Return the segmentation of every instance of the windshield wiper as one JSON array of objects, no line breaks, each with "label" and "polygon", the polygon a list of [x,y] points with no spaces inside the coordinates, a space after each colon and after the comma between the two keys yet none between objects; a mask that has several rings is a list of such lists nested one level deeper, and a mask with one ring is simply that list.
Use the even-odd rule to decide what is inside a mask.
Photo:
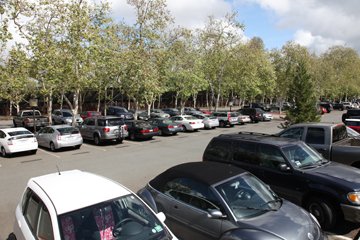
[{"label": "windshield wiper", "polygon": [[[281,203],[282,203],[282,199],[281,198],[277,198],[272,200],[271,200],[264,203],[260,205],[260,207],[274,203],[280,202]],[[270,208],[267,210],[271,210],[275,211],[277,209]]]},{"label": "windshield wiper", "polygon": [[252,210],[267,211],[272,211],[276,209],[270,209],[258,208],[246,206],[231,206],[232,209],[237,209]]}]

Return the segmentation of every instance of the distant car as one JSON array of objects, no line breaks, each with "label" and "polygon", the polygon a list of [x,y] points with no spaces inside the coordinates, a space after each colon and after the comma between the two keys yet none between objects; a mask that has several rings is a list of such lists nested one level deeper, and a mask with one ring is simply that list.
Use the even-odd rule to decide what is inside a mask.
[{"label": "distant car", "polygon": [[327,102],[320,102],[319,106],[320,104],[320,106],[325,108],[328,114],[329,113],[333,110],[333,107],[331,103]]},{"label": "distant car", "polygon": [[238,114],[234,112],[214,112],[213,111],[212,116],[216,117],[219,121],[219,127],[224,127],[228,126],[232,127],[237,124],[238,124]]},{"label": "distant car", "polygon": [[130,140],[148,139],[152,139],[154,136],[158,136],[159,134],[159,128],[154,126],[148,122],[147,121],[137,120],[130,120],[125,122],[127,126],[129,134],[128,136]]},{"label": "distant car", "polygon": [[38,143],[33,133],[30,132],[30,131],[23,127],[18,127],[16,128],[8,128],[0,129],[0,148],[2,157],[10,157],[12,154],[22,152],[29,152],[32,154],[36,154],[38,147]]},{"label": "distant car", "polygon": [[159,129],[158,132],[159,135],[175,135],[179,132],[182,132],[183,130],[182,126],[180,124],[176,123],[170,119],[166,118],[153,118],[149,120],[149,124],[150,123]]},{"label": "distant car", "polygon": [[360,133],[360,119],[345,119],[345,122],[344,122],[346,126],[354,130],[359,133]]},{"label": "distant car", "polygon": [[100,116],[96,117],[91,117],[87,118],[79,128],[83,139],[92,140],[97,145],[101,145],[101,143],[108,141],[115,141],[119,143],[122,143],[124,139],[128,136],[128,131],[123,118],[114,116]]},{"label": "distant car", "polygon": [[238,118],[238,122],[243,125],[243,124],[248,123],[252,122],[251,121],[251,120],[250,116],[241,114],[239,112]]},{"label": "distant car", "polygon": [[[52,114],[53,125],[54,124],[65,124],[72,125],[73,119],[73,114],[71,110],[69,109],[55,109]],[[80,125],[83,121],[83,120],[80,115],[81,114],[78,114],[74,117],[76,125]]]},{"label": "distant car", "polygon": [[285,239],[290,240],[299,239],[325,240],[326,238],[314,216],[292,203],[277,196],[271,189],[255,176],[240,168],[227,164],[208,162],[190,162],[175,166],[163,172],[150,181],[144,188],[138,191],[138,195],[155,211],[164,212],[167,217],[166,223],[180,239],[198,240],[217,239],[241,239],[262,240],[269,239],[276,240]]},{"label": "distant car", "polygon": [[333,107],[334,110],[338,110],[342,111],[346,108],[345,107],[343,103],[332,103]]},{"label": "distant car", "polygon": [[189,115],[179,115],[169,118],[172,120],[177,123],[181,125],[184,131],[196,131],[200,129],[204,128],[204,123],[199,119],[193,116]]},{"label": "distant car", "polygon": [[344,109],[353,109],[353,104],[350,102],[342,102],[342,103],[344,107]]},{"label": "distant car", "polygon": [[39,146],[45,147],[50,149],[51,151],[55,151],[61,148],[72,147],[76,149],[80,148],[83,142],[83,139],[80,133],[79,129],[73,127],[68,125],[54,125],[45,127],[38,131],[35,135]]},{"label": "distant car", "polygon": [[21,199],[16,208],[14,228],[8,239],[40,240],[61,239],[65,240],[88,239],[108,240],[123,239],[155,239],[160,240],[177,239],[171,232],[164,223],[165,217],[164,213],[155,213],[135,194],[127,188],[114,181],[98,175],[77,170],[73,170],[49,174],[32,178],[28,182]]},{"label": "distant car", "polygon": [[186,115],[202,114],[202,112],[192,107],[184,107],[184,111],[183,114]]},{"label": "distant car", "polygon": [[346,119],[355,118],[356,118],[360,119],[360,109],[348,109],[347,112],[342,114],[342,122],[345,122]]},{"label": "distant car", "polygon": [[137,120],[149,120],[150,118],[150,117],[147,112],[148,111],[138,111],[136,112],[137,116]]},{"label": "distant car", "polygon": [[180,115],[180,111],[176,108],[163,108],[162,111],[169,114],[170,116],[170,117],[178,115]]},{"label": "distant car", "polygon": [[81,112],[80,115],[83,119],[84,120],[89,117],[100,116],[102,115],[101,112],[97,111],[84,111],[86,112]]},{"label": "distant car", "polygon": [[107,110],[107,115],[111,115],[123,118],[125,120],[133,120],[134,118],[134,114],[126,109],[126,108],[118,106],[109,106]]},{"label": "distant car", "polygon": [[204,128],[207,129],[214,129],[220,125],[219,122],[218,118],[214,116],[212,116],[205,114],[194,114],[193,116],[197,118],[202,120],[204,124]]},{"label": "distant car", "polygon": [[262,121],[269,121],[273,120],[273,118],[272,114],[261,109],[259,109],[257,110],[261,113]]},{"label": "distant car", "polygon": [[151,109],[150,112],[150,117],[153,118],[169,118],[170,116],[170,114],[166,113],[160,109]]},{"label": "distant car", "polygon": [[239,113],[243,115],[247,115],[250,116],[251,120],[251,122],[258,123],[258,122],[263,120],[262,113],[264,111],[259,108],[244,108],[239,110]]}]

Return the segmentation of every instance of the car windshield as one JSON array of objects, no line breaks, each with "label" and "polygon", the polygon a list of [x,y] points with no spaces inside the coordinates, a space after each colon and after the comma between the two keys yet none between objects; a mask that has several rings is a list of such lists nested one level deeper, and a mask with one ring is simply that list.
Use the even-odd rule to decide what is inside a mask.
[{"label": "car windshield", "polygon": [[72,117],[73,116],[72,113],[68,112],[63,111],[65,112],[62,113],[64,117]]},{"label": "car windshield", "polygon": [[40,116],[41,115],[39,111],[35,110],[37,111],[24,111],[22,114],[22,116],[33,116],[35,113],[35,116]]},{"label": "car windshield", "polygon": [[60,135],[78,134],[79,132],[80,131],[76,128],[70,127],[66,127],[62,128],[58,128],[57,131],[60,132]]},{"label": "car windshield", "polygon": [[282,203],[281,199],[266,185],[254,176],[250,174],[242,174],[216,186],[215,188],[225,201],[235,217],[239,220],[243,218],[252,217],[262,214],[265,212],[270,211],[276,210],[280,208]]},{"label": "car windshield", "polygon": [[318,166],[320,164],[327,162],[318,152],[310,147],[304,143],[301,142],[295,145],[288,146],[281,148],[282,151],[294,168],[302,169],[306,168],[310,168]]},{"label": "car windshield", "polygon": [[188,116],[184,117],[186,120],[197,120],[197,118],[192,116]]},{"label": "car windshield", "polygon": [[347,133],[348,136],[351,137],[359,137],[360,135],[357,131],[354,130],[349,127],[346,127]]},{"label": "car windshield", "polygon": [[63,214],[58,216],[59,226],[61,235],[61,239],[65,240],[70,239],[119,239],[147,240],[151,239],[155,240],[170,239],[172,238],[164,226],[152,212],[134,195],[128,195],[117,199],[101,203],[71,212]]}]

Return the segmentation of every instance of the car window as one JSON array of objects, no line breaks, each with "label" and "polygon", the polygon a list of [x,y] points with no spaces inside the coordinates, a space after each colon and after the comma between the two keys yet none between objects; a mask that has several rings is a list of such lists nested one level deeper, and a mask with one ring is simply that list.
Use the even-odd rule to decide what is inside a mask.
[{"label": "car window", "polygon": [[0,138],[5,138],[6,136],[6,134],[2,131],[0,129]]},{"label": "car window", "polygon": [[206,159],[213,160],[228,161],[229,159],[230,153],[229,149],[231,146],[231,142],[221,139],[213,139],[209,144],[204,154]]},{"label": "car window", "polygon": [[233,147],[233,159],[234,161],[243,162],[255,165],[259,165],[260,164],[258,154],[256,150],[256,144],[251,142],[235,141]]},{"label": "car window", "polygon": [[71,127],[65,127],[63,128],[58,128],[57,131],[60,132],[60,135],[64,135],[75,134],[79,133],[79,130],[77,128]]},{"label": "car window", "polygon": [[24,208],[24,216],[28,224],[30,229],[35,236],[39,239],[45,239],[50,240],[54,239],[53,234],[53,230],[50,216],[46,207],[39,197],[30,190],[28,190],[25,195]]},{"label": "car window", "polygon": [[279,166],[281,164],[285,163],[285,160],[283,156],[282,155],[280,150],[273,146],[262,144],[261,143],[258,147],[259,161],[260,159],[260,166],[266,167],[267,168],[280,169]]},{"label": "car window", "polygon": [[[333,138],[332,142],[334,143],[335,142],[340,141],[346,138],[347,138],[347,133],[346,126],[342,124],[340,124],[336,126],[333,129]],[[360,122],[354,122],[357,123],[355,126],[359,126],[359,124]]]},{"label": "car window", "polygon": [[65,113],[64,111],[62,115],[65,117],[72,117],[73,116],[72,113],[68,112],[65,111]]},{"label": "car window", "polygon": [[90,126],[94,126],[95,124],[95,119],[89,118],[84,121],[86,121],[85,124]]},{"label": "car window", "polygon": [[308,128],[307,134],[305,142],[309,144],[324,144],[325,142],[325,132],[323,128],[317,128],[312,127]]},{"label": "car window", "polygon": [[291,138],[301,140],[303,135],[304,129],[301,127],[294,127],[292,128],[291,128],[285,131],[281,134],[279,135],[282,137]]},{"label": "car window", "polygon": [[166,183],[164,187],[163,192],[168,195],[173,197],[178,200],[205,211],[209,209],[220,209],[219,205],[217,202],[216,198],[208,186],[195,180],[188,178],[176,178]]},{"label": "car window", "polygon": [[[118,118],[114,119],[108,119],[107,122],[107,126],[117,126],[124,125],[124,120],[121,118]],[[100,120],[98,123],[100,127]]]}]

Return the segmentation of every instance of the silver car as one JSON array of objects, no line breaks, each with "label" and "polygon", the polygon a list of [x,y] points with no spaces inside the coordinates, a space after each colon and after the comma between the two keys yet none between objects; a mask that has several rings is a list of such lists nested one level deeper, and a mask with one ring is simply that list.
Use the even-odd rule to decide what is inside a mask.
[{"label": "silver car", "polygon": [[78,129],[74,127],[67,125],[56,125],[52,126],[48,126],[43,128],[35,134],[39,146],[45,147],[50,149],[51,151],[55,151],[61,148],[71,147],[76,149],[80,148],[83,142],[83,139]]},{"label": "silver car", "polygon": [[214,128],[219,127],[219,121],[216,117],[205,114],[194,114],[193,116],[199,119],[203,120],[205,130],[206,129],[216,129]]},{"label": "silver car", "polygon": [[[69,109],[56,109],[55,111],[54,109],[52,116],[53,124],[67,124],[72,125],[73,118],[73,114],[71,110]],[[80,125],[83,121],[82,117],[78,114],[74,116],[74,117],[76,125]]]}]

